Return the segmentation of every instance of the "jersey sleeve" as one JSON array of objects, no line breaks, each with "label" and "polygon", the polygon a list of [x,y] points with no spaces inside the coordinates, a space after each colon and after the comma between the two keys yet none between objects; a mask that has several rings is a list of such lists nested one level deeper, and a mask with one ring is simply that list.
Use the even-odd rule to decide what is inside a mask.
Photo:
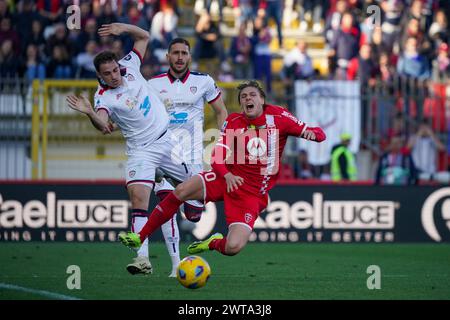
[{"label": "jersey sleeve", "polygon": [[214,80],[208,75],[207,78],[206,88],[204,96],[205,100],[210,104],[217,100],[220,97],[221,93],[220,89],[217,86]]},{"label": "jersey sleeve", "polygon": [[143,60],[140,54],[137,50],[133,49],[133,50],[129,52],[126,56],[119,60],[119,64],[124,67],[131,68],[136,70],[140,70],[140,67]]},{"label": "jersey sleeve", "polygon": [[295,137],[300,137],[308,127],[305,123],[298,119],[288,111],[286,110],[285,110],[281,112],[281,118],[288,135],[297,136]]},{"label": "jersey sleeve", "polygon": [[110,117],[111,114],[111,111],[109,107],[106,105],[105,100],[100,93],[101,93],[103,89],[100,89],[99,92],[94,95],[94,111],[97,112],[102,109],[106,111]]}]

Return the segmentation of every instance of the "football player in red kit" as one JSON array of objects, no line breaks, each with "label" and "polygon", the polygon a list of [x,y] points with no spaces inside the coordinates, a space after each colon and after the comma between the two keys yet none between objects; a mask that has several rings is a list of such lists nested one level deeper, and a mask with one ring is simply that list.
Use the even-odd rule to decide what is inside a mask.
[{"label": "football player in red kit", "polygon": [[238,86],[238,100],[243,112],[230,114],[224,124],[220,138],[213,150],[211,162],[212,170],[194,176],[182,183],[154,209],[147,223],[138,234],[130,232],[120,234],[119,239],[125,245],[132,248],[139,248],[143,241],[165,222],[173,216],[180,204],[188,200],[203,200],[207,202],[224,201],[224,209],[229,232],[226,237],[218,233],[214,234],[206,240],[192,243],[188,248],[190,255],[208,250],[216,250],[225,255],[234,255],[241,251],[248,241],[255,222],[259,214],[266,208],[268,200],[268,192],[274,185],[278,177],[280,161],[288,136],[300,137],[309,140],[319,142],[325,140],[326,136],[321,127],[309,127],[282,107],[266,104],[264,92],[257,81],[245,81]]}]

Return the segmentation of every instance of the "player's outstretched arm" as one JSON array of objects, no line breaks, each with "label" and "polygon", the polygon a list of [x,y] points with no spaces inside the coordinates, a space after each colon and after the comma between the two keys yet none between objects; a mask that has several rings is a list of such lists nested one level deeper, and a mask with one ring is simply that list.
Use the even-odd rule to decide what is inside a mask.
[{"label": "player's outstretched arm", "polygon": [[110,24],[104,24],[99,28],[98,32],[100,36],[120,35],[121,34],[126,33],[130,34],[134,41],[134,49],[140,53],[141,57],[144,57],[150,37],[149,32],[134,25],[121,23],[114,23]]},{"label": "player's outstretched arm", "polygon": [[112,131],[109,125],[108,121],[109,117],[107,112],[103,110],[99,110],[98,112],[95,112],[91,104],[87,98],[83,96],[69,95],[66,99],[69,107],[74,110],[87,115],[95,128],[104,133],[111,133]]}]

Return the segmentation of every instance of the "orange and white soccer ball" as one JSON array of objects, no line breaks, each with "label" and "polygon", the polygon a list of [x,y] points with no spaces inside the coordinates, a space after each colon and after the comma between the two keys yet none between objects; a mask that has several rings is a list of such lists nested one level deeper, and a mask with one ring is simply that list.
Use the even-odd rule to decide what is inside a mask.
[{"label": "orange and white soccer ball", "polygon": [[188,256],[183,259],[178,266],[177,271],[177,278],[180,283],[185,287],[191,289],[195,289],[203,287],[207,282],[211,274],[211,270],[209,265],[207,261],[203,258],[199,256]]}]

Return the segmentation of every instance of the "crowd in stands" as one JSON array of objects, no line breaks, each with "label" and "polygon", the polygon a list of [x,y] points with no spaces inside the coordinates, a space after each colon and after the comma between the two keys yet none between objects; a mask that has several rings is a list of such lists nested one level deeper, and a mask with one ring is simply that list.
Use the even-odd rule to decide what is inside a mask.
[{"label": "crowd in stands", "polygon": [[[294,48],[290,49],[285,44],[284,31],[288,28],[323,36],[328,59],[328,73],[324,78],[340,80],[359,80],[364,88],[370,88],[379,83],[390,84],[400,77],[421,81],[448,82],[450,78],[449,46],[450,42],[450,1],[446,0],[216,0],[195,0],[195,19],[192,23],[192,44],[193,70],[202,58],[217,59],[220,70],[217,81],[257,78],[263,81],[270,96],[274,77],[283,81],[286,92],[287,107],[293,107],[293,84],[295,80],[309,80],[322,76],[314,67],[313,58],[308,52],[308,44],[301,36]],[[176,0],[36,0],[0,0],[0,78],[55,79],[96,78],[93,57],[104,49],[113,50],[120,58],[132,48],[132,41],[128,36],[99,38],[97,31],[102,24],[117,22],[132,23],[150,32],[150,43],[142,67],[143,74],[147,78],[166,70],[165,55],[169,42],[179,35],[179,23],[181,16],[180,2]],[[410,140],[414,136],[411,131],[406,135],[390,134],[393,124],[383,129],[387,137],[382,148],[383,153],[396,149],[400,135],[404,147],[409,147],[412,162],[420,162],[414,148],[425,148],[420,139]],[[299,150],[298,160],[290,171],[297,178],[317,177],[304,152]],[[417,136],[423,137],[423,132],[431,132],[434,150],[441,151],[446,149],[432,131],[449,132],[444,115],[442,124],[431,123],[431,130],[417,129]],[[233,14],[235,33],[226,46],[222,32],[225,8]],[[77,4],[80,10],[80,28],[67,28],[67,7]],[[400,102],[424,116],[427,107],[433,109],[435,101],[413,101],[412,106],[406,97]],[[272,74],[272,60],[275,54],[282,55],[283,66],[280,74]],[[372,4],[379,8],[372,14],[366,14]],[[421,173],[428,171],[418,165]],[[450,144],[447,148],[450,155]]]},{"label": "crowd in stands", "polygon": [[[364,83],[372,84],[376,78],[389,81],[396,75],[418,78],[438,80],[447,79],[450,72],[449,49],[449,2],[441,0],[263,0],[196,0],[200,5],[194,26],[195,38],[192,49],[194,63],[203,58],[218,58],[222,67],[232,63],[233,78],[252,77],[266,81],[267,90],[271,92],[271,59],[274,54],[269,22],[276,27],[276,40],[279,49],[284,49],[283,32],[290,12],[296,12],[297,28],[302,31],[311,31],[324,37],[329,57],[329,77],[336,79],[359,79]],[[131,41],[126,37],[100,39],[96,32],[100,25],[113,22],[133,23],[149,31],[151,35],[150,50],[146,62],[151,64],[164,63],[165,51],[171,39],[177,36],[181,11],[177,0],[156,1],[152,0],[37,0],[0,0],[0,77],[24,76],[31,78],[89,78],[94,76],[91,62],[93,55],[104,49],[113,47],[120,54],[130,49]],[[284,57],[282,78],[287,82],[298,79],[308,79],[318,75],[313,70],[305,41],[300,41],[294,49],[283,51]],[[220,26],[223,20],[224,6],[232,9],[237,32],[227,48],[224,45]],[[74,3],[79,5],[81,17],[80,29],[69,30],[66,26],[68,15],[65,10]],[[366,13],[368,7],[375,4],[379,9],[379,18]],[[212,19],[212,5],[217,4],[218,19]]]}]

